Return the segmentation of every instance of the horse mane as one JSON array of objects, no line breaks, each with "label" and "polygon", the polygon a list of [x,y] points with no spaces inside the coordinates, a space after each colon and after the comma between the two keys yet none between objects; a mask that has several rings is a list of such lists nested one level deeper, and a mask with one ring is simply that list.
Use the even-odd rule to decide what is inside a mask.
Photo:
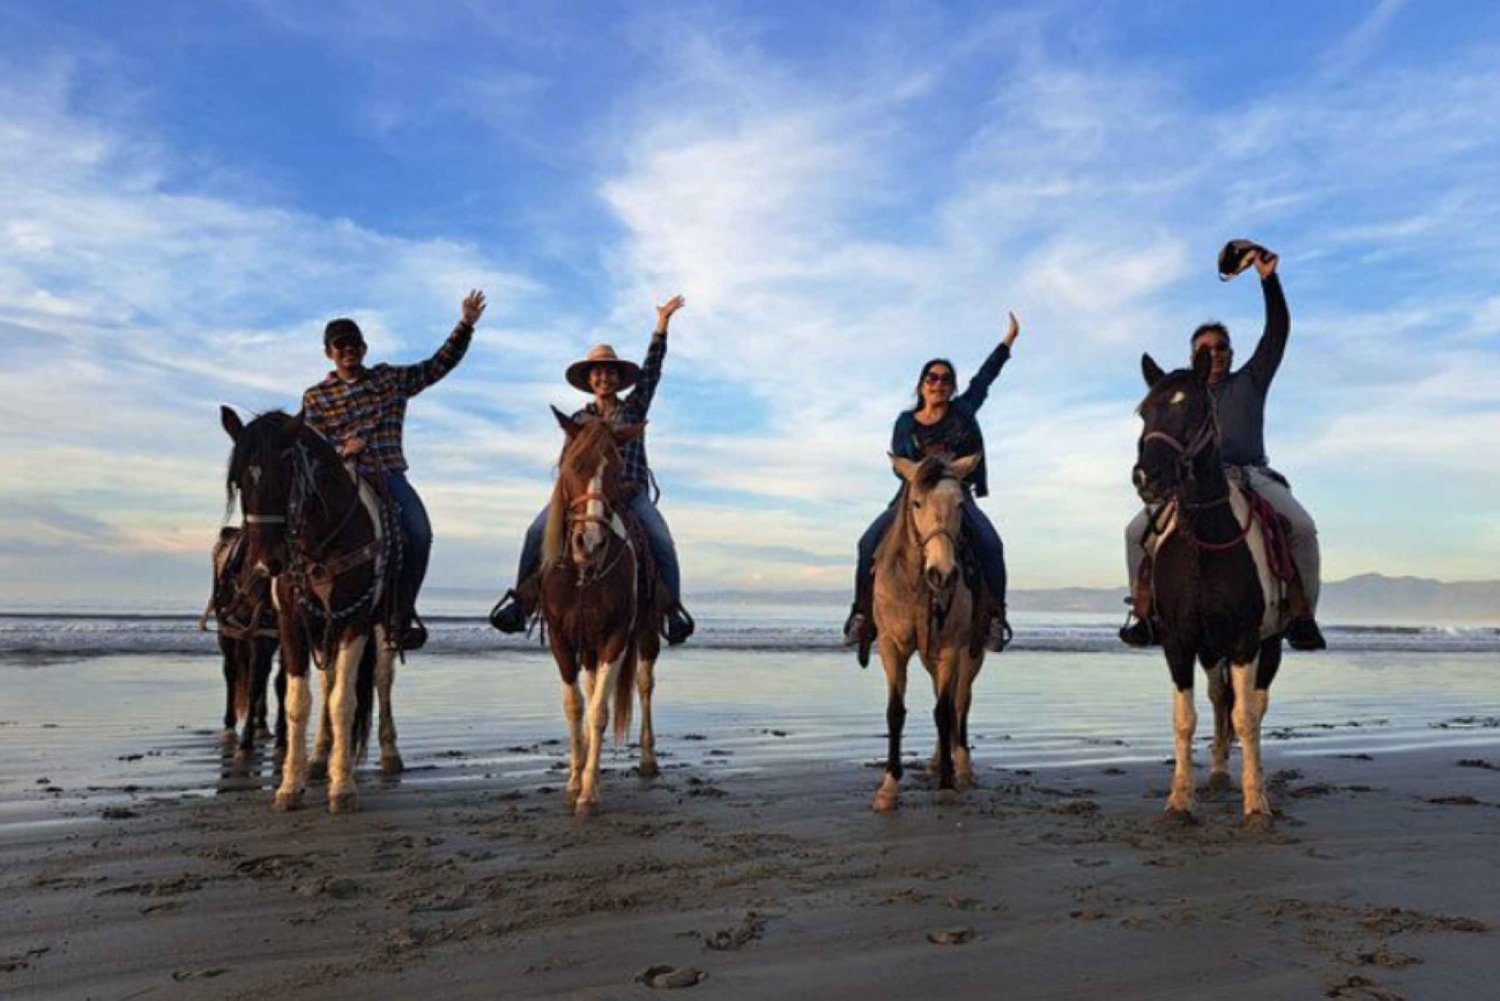
[{"label": "horse mane", "polygon": [[[570,485],[582,478],[586,484],[606,450],[614,451],[617,447],[609,424],[601,419],[581,422],[578,431],[564,443],[558,462],[558,474],[549,504],[542,546],[542,566],[551,565],[559,559],[565,548]],[[605,492],[612,495],[617,493],[617,477],[610,477],[607,469],[605,479]],[[612,506],[623,507],[622,499],[610,495]]]},{"label": "horse mane", "polygon": [[[288,425],[298,416],[279,409],[272,409],[258,414],[244,425],[243,430],[233,444],[227,466],[225,482],[226,496],[226,520],[231,516],[237,499],[237,482],[244,474],[253,454],[266,445],[271,437],[278,433],[284,433]],[[331,458],[341,462],[332,444],[303,420],[297,440],[307,443],[320,453],[319,458]]]}]

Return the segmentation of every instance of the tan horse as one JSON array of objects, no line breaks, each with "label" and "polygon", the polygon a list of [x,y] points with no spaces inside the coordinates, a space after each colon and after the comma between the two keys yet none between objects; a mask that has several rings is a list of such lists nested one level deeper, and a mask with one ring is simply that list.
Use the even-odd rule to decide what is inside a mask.
[{"label": "tan horse", "polygon": [[889,744],[886,774],[872,805],[878,813],[897,809],[899,782],[902,776],[901,735],[906,715],[905,700],[908,661],[916,653],[933,679],[936,701],[937,748],[933,759],[942,792],[972,784],[973,776],[967,739],[967,723],[973,683],[983,662],[982,629],[975,624],[984,622],[983,598],[970,591],[959,565],[959,537],[964,497],[961,484],[979,460],[978,454],[951,460],[930,456],[919,463],[893,456],[893,467],[906,483],[899,501],[901,510],[876,554],[873,608],[878,647],[887,676]]},{"label": "tan horse", "polygon": [[638,543],[625,516],[629,503],[618,444],[644,433],[644,424],[616,427],[603,420],[577,422],[553,410],[566,436],[543,545],[540,607],[547,626],[549,644],[560,673],[570,737],[570,768],[566,794],[580,817],[597,810],[600,755],[613,701],[616,740],[628,732],[633,699],[632,680],[638,684],[642,710],[640,774],[646,778],[658,774],[651,715],[655,661],[659,653],[663,590],[646,577],[649,564],[644,537]]}]

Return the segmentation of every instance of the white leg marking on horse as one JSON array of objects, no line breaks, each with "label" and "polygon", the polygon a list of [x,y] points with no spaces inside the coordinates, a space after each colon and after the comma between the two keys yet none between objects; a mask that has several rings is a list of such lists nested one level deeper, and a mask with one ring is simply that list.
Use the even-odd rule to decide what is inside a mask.
[{"label": "white leg marking on horse", "polygon": [[1268,701],[1264,694],[1256,691],[1255,684],[1258,667],[1258,658],[1247,664],[1232,665],[1231,672],[1235,695],[1235,703],[1232,717],[1235,734],[1240,743],[1243,764],[1242,785],[1244,800],[1244,813],[1247,818],[1255,814],[1264,814],[1269,818],[1270,808],[1264,790],[1260,742],[1261,722]]},{"label": "white leg marking on horse", "polygon": [[637,685],[641,710],[640,745],[640,772],[643,777],[653,777],[660,773],[655,750],[654,732],[652,716],[652,696],[654,692],[654,662],[643,658],[637,661]]},{"label": "white leg marking on horse", "polygon": [[330,809],[336,812],[354,806],[355,784],[353,778],[353,725],[356,709],[356,677],[367,640],[362,634],[340,647],[332,669],[335,675],[329,707],[332,733],[332,750],[329,767],[329,787],[328,794]]},{"label": "white leg marking on horse", "polygon": [[316,669],[321,689],[321,707],[317,732],[313,747],[311,766],[311,774],[313,778],[320,779],[326,777],[333,736],[330,719],[332,696],[336,674],[333,665],[327,665],[321,669]]},{"label": "white leg marking on horse", "polygon": [[567,796],[570,803],[575,802],[582,787],[582,778],[586,749],[583,731],[584,699],[576,681],[572,684],[562,683],[563,707],[569,730],[569,747],[570,751],[569,774],[567,785]]},{"label": "white leg marking on horse", "polygon": [[275,809],[291,809],[299,805],[307,782],[307,726],[311,711],[310,679],[305,675],[287,677],[286,712],[288,723],[288,739],[287,752],[283,765],[283,778],[275,798]]},{"label": "white leg marking on horse", "polygon": [[1193,804],[1193,740],[1198,719],[1194,701],[1194,689],[1174,690],[1173,716],[1174,738],[1174,775],[1166,809],[1170,811],[1191,812]]},{"label": "white leg marking on horse", "polygon": [[577,808],[579,813],[588,813],[598,802],[598,773],[602,749],[608,724],[611,699],[617,679],[619,668],[624,656],[623,651],[618,657],[600,666],[589,696],[587,711],[587,756]]},{"label": "white leg marking on horse", "polygon": [[397,656],[395,650],[388,647],[385,641],[385,631],[383,625],[375,628],[374,641],[376,645],[375,684],[379,702],[379,719],[380,767],[383,774],[391,775],[403,772],[404,766],[397,744],[397,736],[391,700]]}]

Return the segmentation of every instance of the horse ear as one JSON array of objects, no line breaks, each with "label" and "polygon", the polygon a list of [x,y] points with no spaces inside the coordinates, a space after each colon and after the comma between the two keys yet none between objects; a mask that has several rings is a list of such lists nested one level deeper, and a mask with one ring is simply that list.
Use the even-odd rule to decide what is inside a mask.
[{"label": "horse ear", "polygon": [[579,427],[578,423],[568,416],[563,413],[554,406],[549,407],[558,423],[566,436],[570,441],[578,431]]},{"label": "horse ear", "polygon": [[1141,360],[1141,367],[1144,379],[1149,387],[1153,387],[1165,374],[1164,370],[1156,363],[1148,353],[1143,353]]},{"label": "horse ear", "polygon": [[890,456],[893,468],[898,476],[907,482],[911,482],[918,468],[920,463],[895,455]]},{"label": "horse ear", "polygon": [[226,405],[221,405],[221,424],[231,439],[237,442],[243,432],[243,424],[236,411]]},{"label": "horse ear", "polygon": [[283,426],[283,431],[288,435],[297,435],[305,424],[305,411],[299,410],[296,414],[287,419]]},{"label": "horse ear", "polygon": [[1201,349],[1194,353],[1193,364],[1193,373],[1200,381],[1207,382],[1212,366],[1212,353],[1206,349]]},{"label": "horse ear", "polygon": [[647,422],[643,421],[629,425],[618,426],[613,429],[614,438],[618,441],[626,441],[640,438],[645,432]]},{"label": "horse ear", "polygon": [[977,452],[948,462],[948,466],[955,477],[961,482],[967,478],[980,461],[981,455]]}]

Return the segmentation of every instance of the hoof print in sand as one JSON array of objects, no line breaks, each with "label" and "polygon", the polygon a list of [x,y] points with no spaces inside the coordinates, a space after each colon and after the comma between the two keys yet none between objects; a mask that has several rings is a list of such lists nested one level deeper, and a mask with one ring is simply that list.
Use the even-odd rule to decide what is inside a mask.
[{"label": "hoof print in sand", "polygon": [[932,944],[949,946],[954,945],[964,945],[974,940],[975,932],[971,927],[959,927],[961,928],[940,929],[928,933],[927,938]]},{"label": "hoof print in sand", "polygon": [[702,971],[691,967],[675,967],[663,964],[649,966],[636,977],[637,981],[653,989],[666,990],[692,987],[702,982],[708,975]]}]

